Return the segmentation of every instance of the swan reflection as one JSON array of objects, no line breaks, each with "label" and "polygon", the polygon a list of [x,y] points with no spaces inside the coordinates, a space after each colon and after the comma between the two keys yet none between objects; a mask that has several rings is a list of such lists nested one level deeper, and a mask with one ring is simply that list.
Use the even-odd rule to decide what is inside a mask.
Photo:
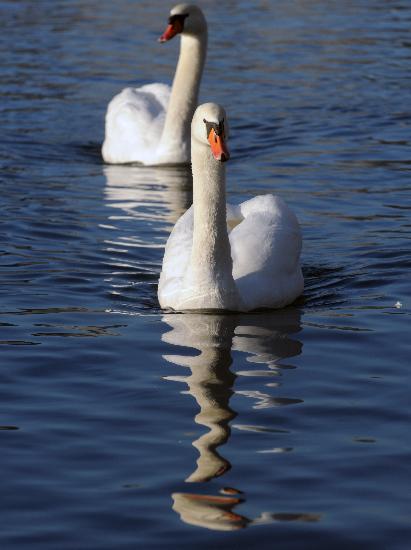
[{"label": "swan reflection", "polygon": [[[190,375],[185,377],[167,376],[166,379],[185,382],[188,386],[188,393],[194,397],[201,409],[195,418],[195,422],[208,428],[208,431],[192,444],[200,453],[197,463],[197,468],[185,481],[206,481],[223,474],[230,468],[229,462],[218,454],[217,448],[225,443],[230,435],[229,422],[237,415],[229,406],[229,400],[232,395],[235,378],[240,375],[245,376],[278,375],[282,367],[280,360],[298,355],[301,351],[301,343],[289,335],[300,331],[300,312],[296,309],[288,309],[281,312],[273,312],[243,315],[211,314],[168,314],[163,316],[163,321],[173,329],[163,334],[162,340],[173,345],[199,350],[200,354],[194,356],[180,355],[163,355],[167,361],[190,369]],[[236,393],[255,400],[255,408],[286,405],[301,402],[299,399],[280,398],[273,396],[266,391],[236,391]],[[239,351],[247,354],[247,362],[266,365],[264,370],[240,370],[235,374],[229,369],[232,362],[232,351]]]},{"label": "swan reflection", "polygon": [[172,327],[171,331],[163,334],[163,341],[179,346],[190,347],[199,350],[201,354],[194,356],[168,355],[162,356],[168,361],[181,366],[188,367],[191,371],[189,376],[183,378],[170,376],[165,378],[172,380],[184,381],[188,386],[188,393],[194,397],[200,407],[200,411],[195,418],[195,422],[207,427],[208,431],[193,443],[200,455],[197,464],[197,469],[185,480],[191,482],[205,481],[224,474],[230,467],[229,462],[220,456],[216,449],[227,441],[230,434],[229,422],[236,416],[229,406],[229,400],[233,393],[232,388],[236,376],[230,370],[231,360],[231,349],[235,326],[235,316],[191,314],[170,314],[164,316],[162,320]]},{"label": "swan reflection", "polygon": [[190,167],[183,166],[148,167],[136,165],[106,165],[103,169],[106,180],[105,197],[109,207],[117,209],[117,215],[113,215],[109,218],[113,220],[126,220],[130,218],[144,220],[149,222],[156,221],[165,221],[170,224],[170,228],[192,203],[192,179]]},{"label": "swan reflection", "polygon": [[[278,376],[284,368],[293,368],[292,365],[283,365],[282,360],[301,354],[302,345],[294,336],[300,329],[300,312],[296,309],[290,308],[282,311],[251,314],[228,315],[224,314],[168,314],[163,316],[163,321],[172,328],[163,334],[162,340],[170,344],[198,350],[200,354],[188,355],[167,354],[163,356],[168,362],[190,369],[188,376],[165,376],[167,380],[186,383],[188,387],[187,393],[194,397],[200,409],[194,420],[208,431],[192,443],[199,453],[196,469],[186,478],[185,482],[204,482],[223,475],[232,466],[216,449],[225,444],[230,436],[230,423],[238,414],[230,408],[229,402],[234,390],[235,381],[238,376],[264,376],[264,391],[234,392],[253,400],[255,408],[282,406],[302,401],[298,399],[277,398],[269,393],[272,387],[271,376]],[[217,530],[233,530],[274,521],[317,521],[319,516],[312,514],[263,513],[253,520],[234,512],[234,508],[244,500],[237,489],[225,490],[223,496],[180,493],[173,493],[173,510],[179,514],[182,522]],[[246,353],[250,369],[237,370],[235,374],[230,370],[233,361],[232,352]],[[264,431],[264,428],[237,424],[236,429]],[[284,447],[283,452],[290,450]],[[259,368],[252,368],[253,364]]]},{"label": "swan reflection", "polygon": [[158,279],[158,265],[161,260],[165,241],[174,223],[192,202],[192,181],[190,169],[186,166],[148,167],[133,165],[108,165],[103,167],[106,183],[104,191],[107,215],[100,227],[103,233],[102,241],[104,245],[101,255],[105,273],[105,284],[110,286],[110,298],[116,303],[108,311],[121,311],[118,303],[134,303],[136,299],[135,286],[139,285],[140,306],[145,308],[147,303],[152,308],[154,298],[153,291]]},{"label": "swan reflection", "polygon": [[248,524],[250,520],[243,516],[232,511],[238,504],[242,502],[241,498],[217,496],[177,493],[172,494],[173,502],[173,510],[179,514],[182,521],[188,524],[219,531],[226,531],[242,529]]},{"label": "swan reflection", "polygon": [[188,524],[219,531],[230,531],[242,529],[246,527],[271,524],[277,522],[317,522],[321,520],[321,514],[309,513],[278,513],[262,512],[258,517],[251,519],[234,512],[235,507],[244,500],[240,498],[181,493],[175,493],[172,495],[173,501],[173,510],[179,514],[182,521]]}]

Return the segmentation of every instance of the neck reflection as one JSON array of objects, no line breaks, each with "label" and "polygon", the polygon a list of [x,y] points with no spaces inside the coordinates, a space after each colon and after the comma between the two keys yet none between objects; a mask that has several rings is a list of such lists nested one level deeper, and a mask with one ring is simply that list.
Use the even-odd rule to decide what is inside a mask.
[{"label": "neck reflection", "polygon": [[209,429],[206,433],[192,443],[199,452],[196,470],[185,480],[189,482],[203,482],[222,475],[231,467],[230,463],[217,452],[217,448],[225,443],[230,435],[229,422],[237,415],[229,408],[229,400],[233,393],[232,388],[236,376],[229,370],[232,362],[231,349],[235,326],[235,320],[234,316],[198,314],[170,314],[164,316],[163,320],[172,327],[171,331],[164,334],[162,340],[171,344],[193,348],[200,351],[200,355],[192,356],[170,355],[163,356],[168,361],[190,369],[190,375],[184,378],[166,377],[166,379],[184,381],[188,386],[188,393],[194,397],[201,410],[195,417],[195,422]]},{"label": "neck reflection", "polygon": [[[263,391],[236,392],[254,400],[254,408],[286,405],[290,403],[270,395],[270,389],[278,384],[268,381],[266,376],[291,366],[282,364],[283,360],[299,355],[303,345],[293,336],[301,330],[299,309],[289,308],[280,311],[230,315],[202,314],[166,314],[162,320],[172,328],[163,334],[162,340],[173,345],[195,349],[201,353],[194,355],[164,355],[166,361],[191,369],[188,376],[167,376],[165,379],[187,383],[188,393],[194,397],[200,409],[194,420],[209,430],[192,444],[199,452],[196,469],[187,477],[186,482],[205,482],[224,474],[231,466],[227,459],[220,455],[217,449],[228,441],[230,434],[230,423],[238,414],[230,408],[229,401],[234,392],[233,387],[237,376],[256,376],[268,389]],[[259,525],[277,521],[318,521],[319,515],[263,512],[255,518],[247,518],[233,510],[246,499],[238,489],[226,488],[217,495],[190,493],[173,493],[173,508],[185,523],[215,530],[236,530],[252,525]],[[230,369],[233,362],[232,352],[244,352],[251,369],[237,369],[235,375]],[[254,428],[238,424],[240,428]]]}]

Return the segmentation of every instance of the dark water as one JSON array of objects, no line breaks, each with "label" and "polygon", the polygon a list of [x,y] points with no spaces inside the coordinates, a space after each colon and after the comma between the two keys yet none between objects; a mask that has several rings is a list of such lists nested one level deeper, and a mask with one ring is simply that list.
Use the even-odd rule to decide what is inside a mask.
[{"label": "dark water", "polygon": [[411,5],[407,0],[202,2],[210,27],[210,49],[200,99],[222,102],[230,115],[232,160],[228,165],[229,200],[236,202],[264,192],[278,192],[295,210],[303,227],[306,291],[297,305],[284,311],[242,315],[163,315],[155,297],[164,243],[175,220],[190,203],[191,179],[187,170],[103,166],[99,155],[105,108],[110,98],[125,85],[172,80],[179,41],[160,46],[155,40],[163,30],[170,4],[158,1],[112,0],[0,0],[1,31],[0,134],[1,189],[0,458],[2,483],[0,545],[4,549],[258,548],[344,548],[406,549],[411,536],[410,475],[410,346]]}]

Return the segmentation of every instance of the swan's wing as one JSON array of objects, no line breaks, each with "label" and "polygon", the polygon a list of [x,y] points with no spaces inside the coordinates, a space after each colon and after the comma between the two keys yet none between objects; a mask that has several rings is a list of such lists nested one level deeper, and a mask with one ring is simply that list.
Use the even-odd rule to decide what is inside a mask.
[{"label": "swan's wing", "polygon": [[193,235],[193,205],[179,218],[167,241],[163,261],[158,290],[158,296],[161,307],[177,309],[176,305],[182,285],[183,278],[188,267],[192,249]]},{"label": "swan's wing", "polygon": [[102,151],[103,157],[106,162],[113,163],[140,162],[149,162],[154,153],[159,141],[164,124],[166,110],[170,94],[170,87],[164,84],[155,83],[136,88],[127,88],[112,99],[108,106],[106,117],[105,139]]},{"label": "swan's wing", "polygon": [[256,197],[243,203],[239,206],[243,220],[229,233],[233,262],[233,275],[242,300],[248,310],[264,307],[282,307],[294,301],[301,293],[303,289],[303,280],[299,260],[302,245],[300,228],[297,219],[281,198],[270,195]]},{"label": "swan's wing", "polygon": [[160,104],[163,111],[166,111],[169,101],[171,90],[170,86],[166,84],[162,83],[150,83],[152,84],[147,84],[134,90],[139,90],[144,93],[150,94],[154,97],[156,102]]}]

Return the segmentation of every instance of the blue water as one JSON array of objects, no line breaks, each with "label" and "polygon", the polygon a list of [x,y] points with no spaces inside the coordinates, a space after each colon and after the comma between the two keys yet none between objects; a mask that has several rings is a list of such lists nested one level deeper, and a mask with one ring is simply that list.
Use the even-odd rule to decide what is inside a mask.
[{"label": "blue water", "polygon": [[157,44],[171,6],[159,1],[0,0],[1,101],[0,106],[1,263],[0,278],[0,459],[2,478],[0,547],[7,549],[258,548],[317,549],[407,549],[411,535],[410,476],[410,413],[411,117],[411,4],[403,0],[258,2],[202,1],[209,24],[209,51],[200,100],[221,102],[231,119],[230,161],[227,165],[229,201],[238,202],[260,193],[274,192],[283,197],[298,215],[304,235],[303,264],[307,288],[302,299],[287,310],[243,315],[172,315],[161,312],[156,295],[164,244],[176,219],[191,204],[191,175],[187,168],[104,167],[100,157],[105,108],[111,97],[125,86],[172,79],[179,43]]}]

